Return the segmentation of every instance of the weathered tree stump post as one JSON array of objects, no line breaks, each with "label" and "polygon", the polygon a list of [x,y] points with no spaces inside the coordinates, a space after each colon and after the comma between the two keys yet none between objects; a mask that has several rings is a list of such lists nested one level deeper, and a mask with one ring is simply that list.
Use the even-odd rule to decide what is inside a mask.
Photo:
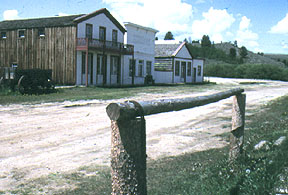
[{"label": "weathered tree stump post", "polygon": [[[133,102],[126,102],[120,105],[116,104],[110,104],[106,109],[107,113],[111,120],[112,133],[111,138],[111,166],[112,188],[112,195],[128,194],[147,195],[146,172],[146,133],[145,120],[143,114],[143,110],[141,106],[136,102],[132,101]],[[124,109],[131,109],[138,112],[141,117],[129,117],[129,115],[123,116],[119,110]]]},{"label": "weathered tree stump post", "polygon": [[230,137],[230,143],[229,160],[232,161],[236,160],[240,155],[243,151],[244,134],[245,118],[245,112],[246,98],[246,94],[238,94],[234,96],[233,95],[232,115],[232,129]]}]

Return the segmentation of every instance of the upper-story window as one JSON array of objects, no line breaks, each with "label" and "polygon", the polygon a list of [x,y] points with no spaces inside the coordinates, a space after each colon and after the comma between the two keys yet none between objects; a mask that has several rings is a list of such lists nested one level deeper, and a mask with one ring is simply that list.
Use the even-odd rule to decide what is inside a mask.
[{"label": "upper-story window", "polygon": [[106,28],[104,27],[99,27],[99,38],[101,41],[105,41],[106,39]]},{"label": "upper-story window", "polygon": [[44,37],[45,35],[45,28],[39,28],[38,31],[38,36],[40,37]]},{"label": "upper-story window", "polygon": [[112,41],[113,43],[117,43],[118,41],[118,31],[117,30],[113,30],[112,33]]},{"label": "upper-story window", "polygon": [[6,39],[7,37],[7,36],[6,32],[1,32],[1,37],[0,38],[2,39]]},{"label": "upper-story window", "polygon": [[25,38],[25,30],[19,30],[18,33],[18,37],[21,38]]},{"label": "upper-story window", "polygon": [[92,39],[93,33],[93,25],[91,24],[86,24],[86,38],[91,39]]}]

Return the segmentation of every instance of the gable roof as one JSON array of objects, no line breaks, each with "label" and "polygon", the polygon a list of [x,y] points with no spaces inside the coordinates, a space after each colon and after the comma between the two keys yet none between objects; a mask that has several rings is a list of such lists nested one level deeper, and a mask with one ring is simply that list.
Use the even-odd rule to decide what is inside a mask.
[{"label": "gable roof", "polygon": [[[155,44],[155,57],[175,57],[183,47],[186,47],[186,42],[181,42],[183,43],[176,43],[170,44],[172,43],[166,44]],[[188,51],[192,59],[192,56],[189,50]]]},{"label": "gable roof", "polygon": [[36,28],[47,27],[51,27],[66,26],[70,26],[75,25],[74,20],[74,19],[79,17],[83,15],[83,14],[79,15],[61,16],[56,17],[38,18],[31,19],[11,20],[1,21],[0,24],[0,29],[3,30],[26,29]]},{"label": "gable roof", "polygon": [[123,33],[127,32],[126,31],[126,29],[116,20],[106,8],[101,8],[103,9],[100,9],[96,11],[89,14],[83,15],[80,17],[75,19],[74,21],[77,23],[79,23],[93,17],[103,13],[104,14],[113,22],[115,26],[117,26],[119,30]]},{"label": "gable roof", "polygon": [[126,32],[125,28],[114,18],[106,8],[103,8],[89,14],[82,14],[66,16],[49,17],[43,18],[26,19],[1,21],[0,24],[0,30],[5,30],[26,29],[37,28],[46,27],[56,27],[73,26],[81,22],[98,15],[103,13],[104,14],[117,26],[122,33]]}]

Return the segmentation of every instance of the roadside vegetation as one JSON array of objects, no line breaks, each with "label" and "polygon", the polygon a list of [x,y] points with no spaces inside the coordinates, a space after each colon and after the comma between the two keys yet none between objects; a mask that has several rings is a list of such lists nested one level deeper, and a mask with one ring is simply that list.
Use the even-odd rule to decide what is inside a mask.
[{"label": "roadside vegetation", "polygon": [[[153,161],[148,161],[147,172],[148,194],[163,194],[172,195],[179,194],[183,195],[200,194],[219,194],[223,195],[236,194],[275,194],[279,191],[288,187],[287,179],[284,170],[288,168],[288,158],[287,154],[288,146],[288,141],[287,137],[280,145],[274,143],[280,137],[287,136],[288,132],[288,96],[278,99],[264,106],[259,110],[255,110],[255,114],[246,117],[248,122],[245,128],[244,149],[244,153],[236,163],[228,163],[228,147],[193,153],[188,153],[178,156],[173,156]],[[110,167],[102,167],[95,165],[91,165],[79,168],[76,172],[66,174],[60,173],[51,174],[47,177],[45,177],[19,184],[15,189],[8,192],[0,192],[0,194],[8,193],[17,194],[84,194],[111,194]],[[266,141],[264,145],[256,150],[254,146],[264,140]],[[228,141],[230,135],[226,133],[219,136]]]},{"label": "roadside vegetation", "polygon": [[[136,87],[111,88],[95,87],[79,87],[57,88],[55,93],[51,93],[38,95],[23,95],[16,91],[12,91],[8,88],[0,89],[0,105],[11,104],[19,104],[17,103],[26,104],[34,104],[46,102],[61,102],[66,101],[89,100],[96,99],[103,100],[116,99],[127,98],[143,93],[147,94],[164,93],[175,93],[179,94],[183,93],[187,94],[190,93],[219,88],[215,83],[205,82],[201,84],[186,84],[164,85],[146,86]],[[231,87],[230,85],[226,87]],[[202,86],[205,85],[205,88]]]},{"label": "roadside vegetation", "polygon": [[274,65],[264,64],[241,64],[237,65],[233,64],[216,64],[214,65],[209,65],[205,66],[204,73],[205,76],[211,76],[229,78],[243,78],[260,79],[279,80],[284,81],[288,81],[288,68],[278,66]]}]

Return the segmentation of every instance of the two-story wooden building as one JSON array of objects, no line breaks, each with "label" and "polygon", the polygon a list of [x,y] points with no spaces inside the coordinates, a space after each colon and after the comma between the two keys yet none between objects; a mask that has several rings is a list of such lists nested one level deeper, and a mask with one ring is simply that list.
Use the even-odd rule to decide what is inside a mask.
[{"label": "two-story wooden building", "polygon": [[39,68],[42,69],[52,69],[53,80],[57,83],[62,84],[111,85],[123,83],[123,75],[121,71],[124,65],[124,55],[132,55],[134,49],[132,45],[125,45],[124,40],[125,28],[112,16],[108,10],[104,8],[89,14],[85,14],[68,16],[43,18],[16,20],[4,21],[0,22],[0,68],[17,64],[18,68],[23,69]]}]

